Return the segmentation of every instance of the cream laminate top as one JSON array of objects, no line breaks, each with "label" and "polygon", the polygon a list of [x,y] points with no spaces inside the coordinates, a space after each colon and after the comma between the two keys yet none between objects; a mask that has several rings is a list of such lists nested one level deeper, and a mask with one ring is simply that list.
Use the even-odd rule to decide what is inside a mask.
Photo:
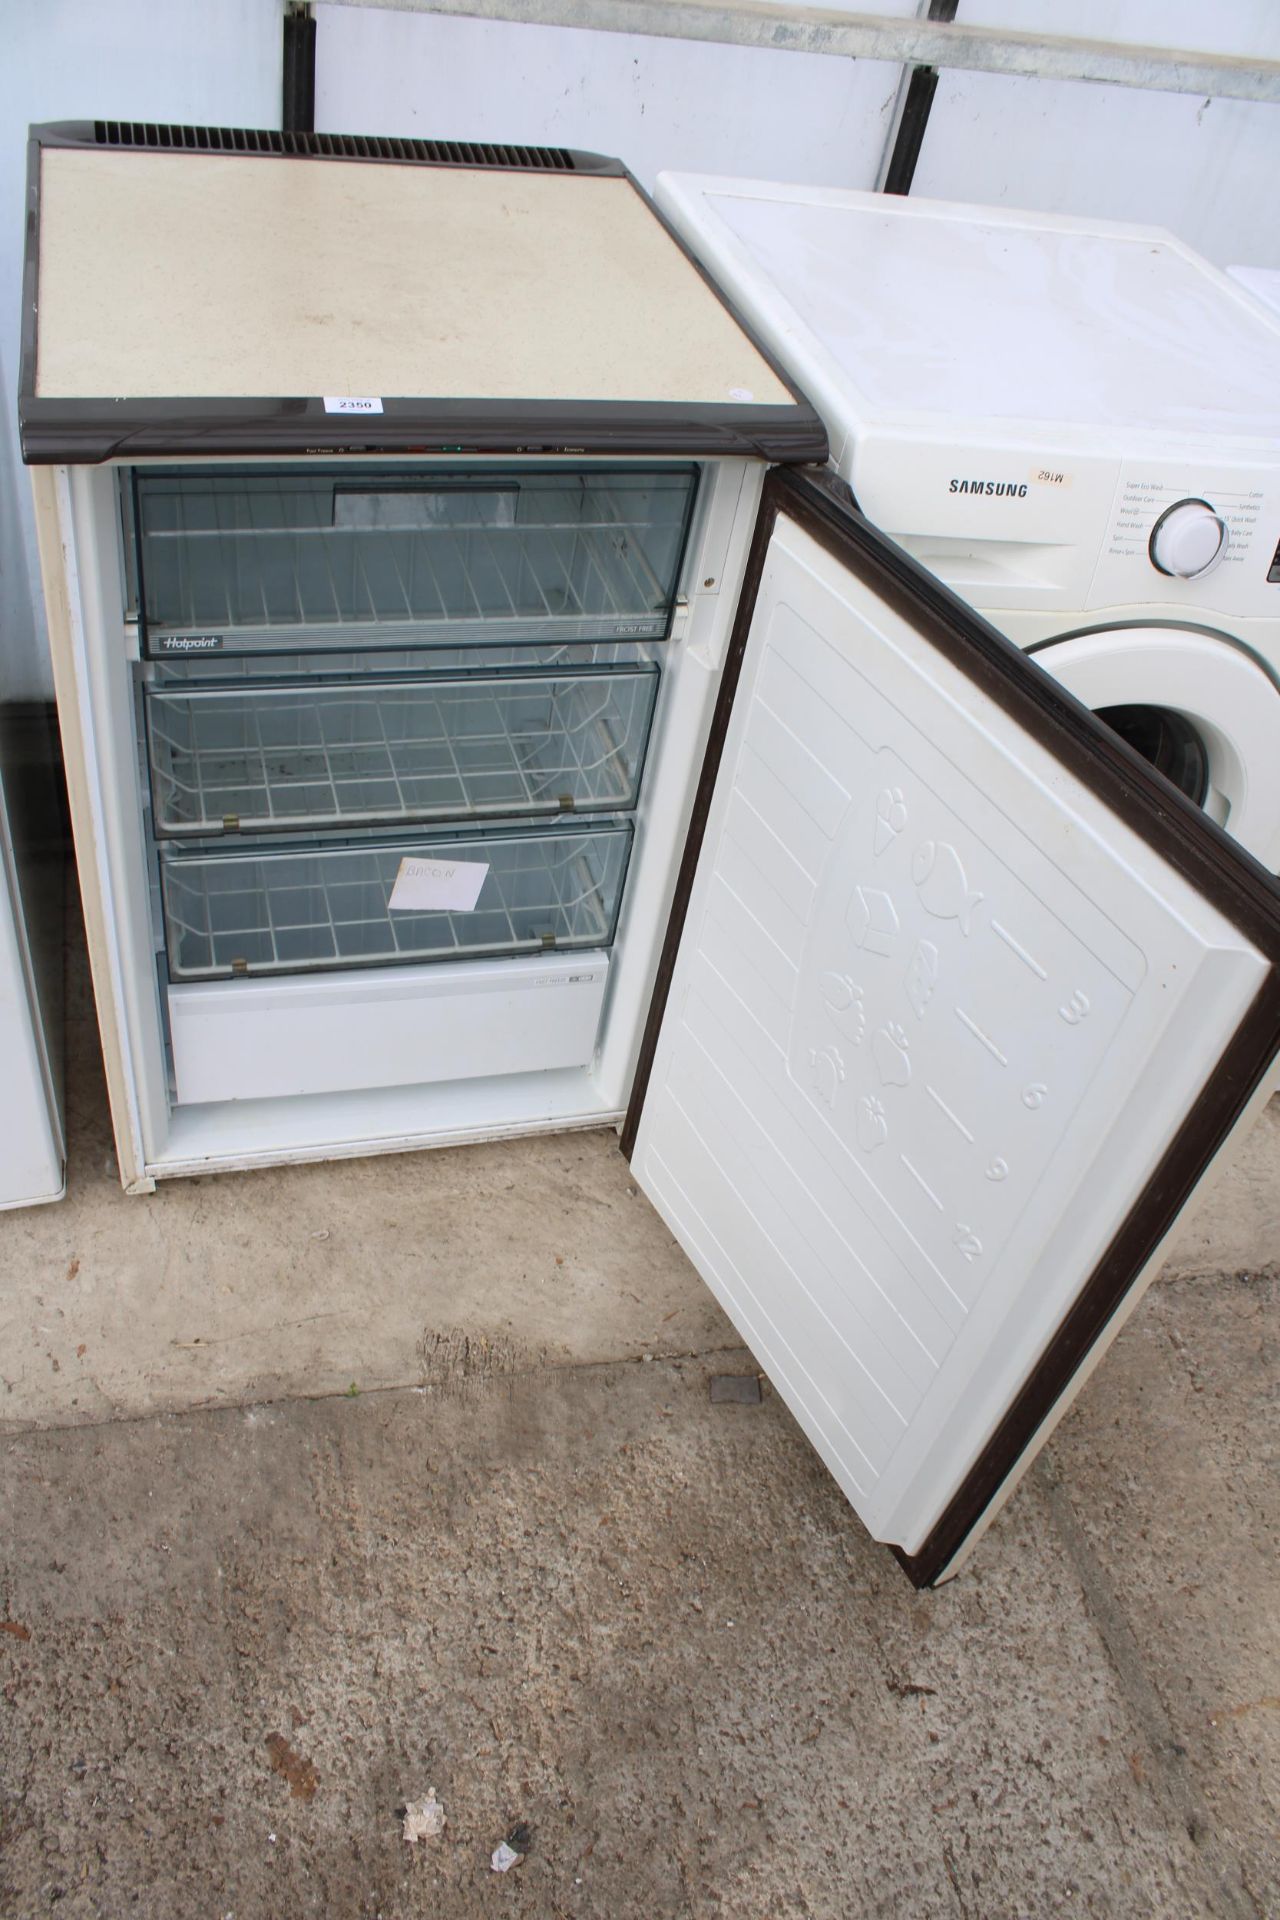
[{"label": "cream laminate top", "polygon": [[626,179],[358,162],[45,148],[41,164],[36,394],[42,399],[369,396],[793,405],[794,399]]}]

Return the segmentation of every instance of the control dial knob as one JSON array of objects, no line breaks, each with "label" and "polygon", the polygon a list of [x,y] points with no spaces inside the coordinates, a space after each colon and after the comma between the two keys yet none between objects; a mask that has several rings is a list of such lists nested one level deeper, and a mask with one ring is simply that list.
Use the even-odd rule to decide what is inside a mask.
[{"label": "control dial knob", "polygon": [[1229,544],[1226,523],[1209,502],[1198,498],[1186,498],[1167,508],[1156,521],[1149,538],[1149,553],[1152,564],[1165,575],[1186,579],[1198,579],[1208,574],[1223,560]]}]

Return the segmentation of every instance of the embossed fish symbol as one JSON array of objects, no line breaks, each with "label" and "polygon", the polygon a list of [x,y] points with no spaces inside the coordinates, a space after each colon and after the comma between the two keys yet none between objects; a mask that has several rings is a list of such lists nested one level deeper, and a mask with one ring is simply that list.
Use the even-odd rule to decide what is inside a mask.
[{"label": "embossed fish symbol", "polygon": [[980,891],[971,891],[961,860],[951,843],[930,840],[917,847],[912,859],[912,878],[919,892],[922,905],[933,916],[941,918],[957,918],[965,935],[971,932],[971,915],[984,896]]}]

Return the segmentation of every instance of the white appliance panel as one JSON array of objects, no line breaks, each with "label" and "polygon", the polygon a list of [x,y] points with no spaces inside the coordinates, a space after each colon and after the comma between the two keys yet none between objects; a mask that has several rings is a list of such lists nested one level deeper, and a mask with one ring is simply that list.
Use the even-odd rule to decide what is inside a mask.
[{"label": "white appliance panel", "polygon": [[844,396],[841,425],[934,418],[1099,429],[1125,445],[1157,435],[1280,437],[1280,330],[1231,280],[1166,232],[1113,223],[924,200],[893,200],[854,191],[684,175],[662,175],[658,203],[674,218],[805,382],[814,368],[835,375]]},{"label": "white appliance panel", "polygon": [[609,968],[608,953],[590,952],[339,974],[321,974],[260,983],[241,981],[170,987],[168,1002],[178,1102],[188,1104],[329,1093],[587,1066],[593,1055]]},{"label": "white appliance panel", "polygon": [[1230,266],[1226,270],[1229,277],[1243,286],[1265,306],[1280,315],[1280,270],[1243,266]]},{"label": "white appliance panel", "polygon": [[3,793],[0,787],[0,1059],[4,1067],[4,1093],[0,1103],[0,1208],[18,1207],[61,1198],[65,1190],[65,1152],[60,1115],[42,1025],[42,1015],[31,975],[31,962]]},{"label": "white appliance panel", "polygon": [[42,708],[11,700],[0,707],[0,1065],[3,1069],[3,1096],[0,1100],[0,1209],[57,1200],[65,1193],[65,1137],[62,1109],[62,1059],[65,863],[52,738]]},{"label": "white appliance panel", "polygon": [[871,1532],[912,1554],[920,1548],[1125,1219],[1265,978],[1267,960],[1049,752],[784,511],[773,532],[632,1159],[634,1173],[770,1374]]}]

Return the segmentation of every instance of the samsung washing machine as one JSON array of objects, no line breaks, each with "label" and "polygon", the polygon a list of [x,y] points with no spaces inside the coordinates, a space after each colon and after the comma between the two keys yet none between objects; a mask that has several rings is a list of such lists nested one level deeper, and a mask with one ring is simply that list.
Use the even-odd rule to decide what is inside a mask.
[{"label": "samsung washing machine", "polygon": [[1268,867],[1280,869],[1280,316],[1167,232],[1067,217],[763,182],[671,174],[660,177],[656,197],[667,216],[824,414],[834,460],[865,514],[1054,674]]}]

